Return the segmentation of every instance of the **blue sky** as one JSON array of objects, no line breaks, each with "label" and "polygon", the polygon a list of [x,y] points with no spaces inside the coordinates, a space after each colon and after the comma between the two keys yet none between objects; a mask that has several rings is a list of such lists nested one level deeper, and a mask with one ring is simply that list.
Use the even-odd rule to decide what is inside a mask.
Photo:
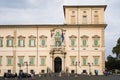
[{"label": "blue sky", "polygon": [[112,49],[116,44],[117,39],[120,37],[120,26],[119,28],[120,22],[120,0],[0,0],[0,25],[13,24],[62,24],[64,23],[63,10],[63,4],[66,5],[100,5],[107,5],[107,8],[105,14],[105,21],[108,25],[106,29],[105,30],[105,40],[106,52],[106,56],[110,55],[111,54],[112,56]]}]

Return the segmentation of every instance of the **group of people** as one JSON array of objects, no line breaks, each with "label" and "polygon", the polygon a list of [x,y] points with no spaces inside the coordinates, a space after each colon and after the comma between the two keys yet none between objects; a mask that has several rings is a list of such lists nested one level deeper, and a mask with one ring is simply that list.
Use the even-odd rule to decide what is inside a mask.
[{"label": "group of people", "polygon": [[102,73],[106,76],[113,74],[111,73],[113,72],[109,71],[107,69]]},{"label": "group of people", "polygon": [[5,72],[3,78],[4,76],[4,80],[8,80],[8,78],[11,78],[13,80],[18,80],[18,78],[21,80],[23,79],[21,78],[31,78],[31,80],[35,80],[35,73],[27,74],[28,73],[19,72],[18,76],[17,73],[13,73],[7,72],[6,74]]},{"label": "group of people", "polygon": [[9,72],[8,73],[4,73],[4,80],[7,80],[7,78],[11,78],[15,80],[17,79],[17,73],[13,73],[13,74]]}]

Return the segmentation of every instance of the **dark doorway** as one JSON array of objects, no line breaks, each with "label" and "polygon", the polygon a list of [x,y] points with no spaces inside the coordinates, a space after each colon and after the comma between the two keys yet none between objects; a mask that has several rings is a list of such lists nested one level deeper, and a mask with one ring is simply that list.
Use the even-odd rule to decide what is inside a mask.
[{"label": "dark doorway", "polygon": [[57,73],[61,72],[62,68],[62,61],[60,57],[56,57],[54,60],[54,71]]}]

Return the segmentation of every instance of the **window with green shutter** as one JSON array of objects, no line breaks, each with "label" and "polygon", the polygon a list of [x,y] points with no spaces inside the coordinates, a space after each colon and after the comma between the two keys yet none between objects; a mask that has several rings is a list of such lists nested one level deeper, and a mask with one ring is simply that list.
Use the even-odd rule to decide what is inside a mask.
[{"label": "window with green shutter", "polygon": [[45,64],[45,57],[41,57],[41,66],[44,66]]},{"label": "window with green shutter", "polygon": [[99,47],[99,43],[100,37],[99,35],[95,35],[91,38],[93,38],[93,47]]},{"label": "window with green shutter", "polygon": [[35,65],[34,61],[35,63],[35,57],[30,57],[30,65],[33,65],[31,66]]},{"label": "window with green shutter", "polygon": [[18,45],[20,48],[20,40],[18,40]]},{"label": "window with green shutter", "polygon": [[98,46],[98,39],[94,39],[94,46]]},{"label": "window with green shutter", "polygon": [[70,42],[70,48],[71,46],[73,51],[75,46],[76,48],[76,38],[78,38],[74,35],[70,35],[72,36],[69,36]]},{"label": "window with green shutter", "polygon": [[46,40],[42,39],[41,44],[44,48],[45,45],[45,41]]},{"label": "window with green shutter", "polygon": [[94,65],[98,65],[99,57],[94,57]]},{"label": "window with green shutter", "polygon": [[35,39],[30,39],[29,42],[29,46],[31,47],[35,47]]},{"label": "window with green shutter", "polygon": [[75,45],[75,39],[71,39],[71,46],[74,47]]},{"label": "window with green shutter", "polygon": [[38,38],[40,38],[40,46],[42,47],[46,47],[47,43],[46,45],[47,37],[48,36],[42,35]]},{"label": "window with green shutter", "polygon": [[3,45],[3,41],[4,40],[0,39],[0,47],[4,46]]},{"label": "window with green shutter", "polygon": [[13,39],[8,39],[7,42],[7,47],[12,47],[13,45]]},{"label": "window with green shutter", "polygon": [[12,57],[7,57],[7,64],[8,66],[12,66]]},{"label": "window with green shutter", "polygon": [[19,57],[19,63],[22,64],[24,63],[24,57]]},{"label": "window with green shutter", "polygon": [[86,39],[83,39],[83,45],[85,48],[86,44]]},{"label": "window with green shutter", "polygon": [[23,39],[19,39],[18,41],[18,45],[19,47],[23,47],[25,42],[24,41]]},{"label": "window with green shutter", "polygon": [[88,46],[87,42],[89,37],[87,35],[83,35],[82,37],[81,35],[81,41],[82,45],[80,46],[84,47],[87,47]]},{"label": "window with green shutter", "polygon": [[87,65],[87,57],[83,57],[82,60],[83,62],[82,63],[83,65]]}]

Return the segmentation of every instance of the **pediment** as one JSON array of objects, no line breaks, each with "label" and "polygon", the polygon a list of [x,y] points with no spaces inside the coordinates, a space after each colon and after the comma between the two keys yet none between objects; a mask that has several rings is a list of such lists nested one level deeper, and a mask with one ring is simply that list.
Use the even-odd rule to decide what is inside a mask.
[{"label": "pediment", "polygon": [[7,38],[15,38],[13,36],[9,35],[7,36],[5,37]]},{"label": "pediment", "polygon": [[96,35],[95,35],[91,38],[100,38],[100,36]]},{"label": "pediment", "polygon": [[47,36],[43,35],[42,35],[38,38],[47,38]]},{"label": "pediment", "polygon": [[17,37],[19,38],[25,38],[25,37],[21,35],[19,36]]},{"label": "pediment", "polygon": [[36,36],[32,35],[30,35],[29,38],[36,38]]},{"label": "pediment", "polygon": [[86,35],[82,35],[84,36],[81,36],[81,38],[90,38]]},{"label": "pediment", "polygon": [[78,37],[74,35],[70,35],[72,36],[69,36],[69,38],[76,38]]}]

